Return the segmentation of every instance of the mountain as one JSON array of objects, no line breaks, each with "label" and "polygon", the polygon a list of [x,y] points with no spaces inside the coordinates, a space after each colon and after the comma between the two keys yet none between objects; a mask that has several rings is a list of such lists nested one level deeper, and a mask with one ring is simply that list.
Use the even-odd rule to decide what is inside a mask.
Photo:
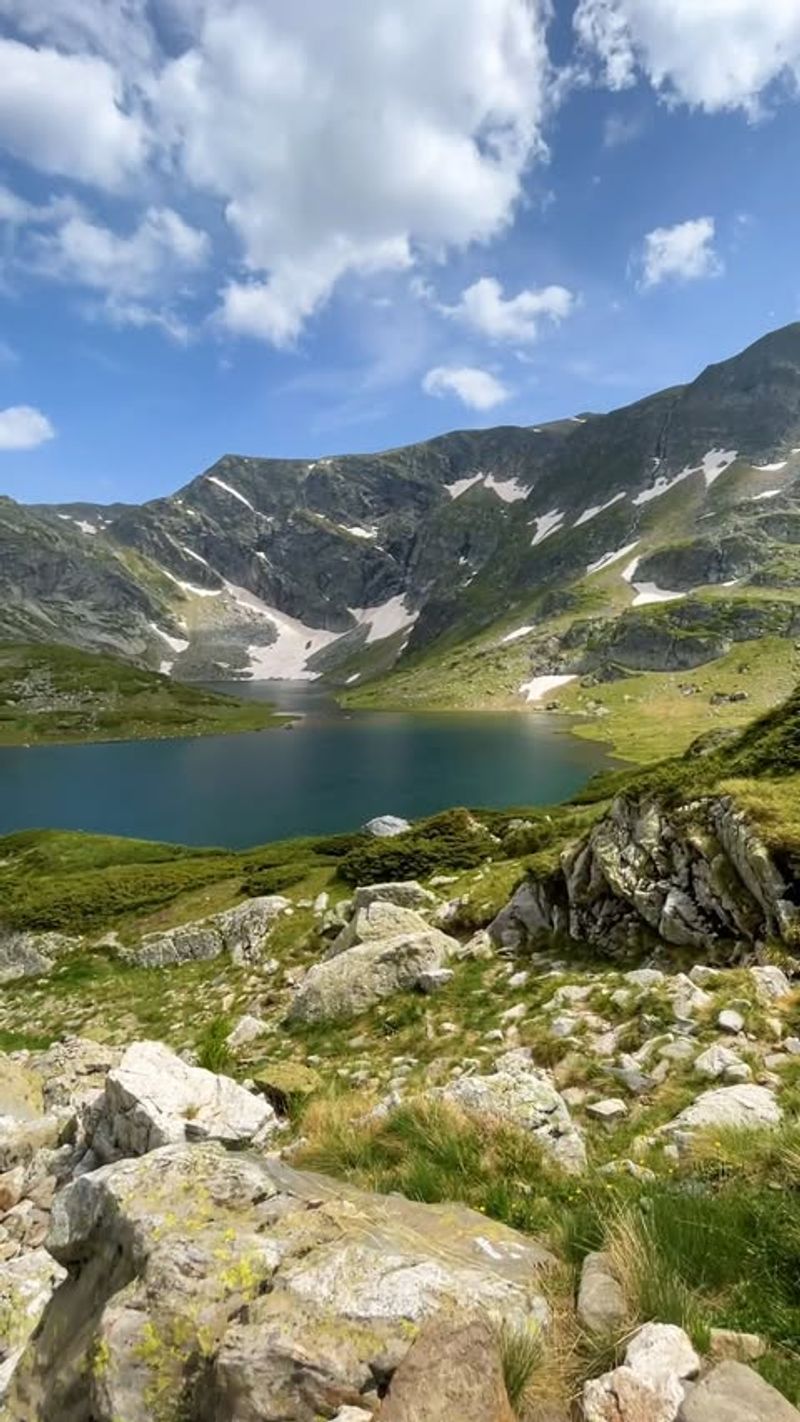
[{"label": "mountain", "polygon": [[474,685],[504,685],[521,670],[530,678],[694,665],[765,626],[794,637],[796,589],[800,586],[800,324],[793,323],[693,380],[605,415],[587,414],[539,426],[463,431],[375,455],[346,455],[308,461],[226,456],[176,493],[141,505],[22,506],[0,498],[0,638],[65,642],[85,649],[115,652],[181,678],[322,676],[357,689],[392,671],[379,693],[425,700],[425,678],[447,658],[483,656]]}]

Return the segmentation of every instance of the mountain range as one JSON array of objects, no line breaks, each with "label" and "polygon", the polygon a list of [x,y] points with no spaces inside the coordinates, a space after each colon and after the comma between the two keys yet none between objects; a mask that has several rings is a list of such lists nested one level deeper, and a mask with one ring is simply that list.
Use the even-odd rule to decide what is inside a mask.
[{"label": "mountain range", "polygon": [[800,627],[800,323],[772,333],[691,381],[606,414],[582,413],[545,425],[461,431],[383,453],[285,461],[228,454],[174,494],[139,505],[82,503],[28,506],[0,497],[0,638],[7,641],[56,642],[119,655],[183,680],[323,677],[341,687],[412,685],[419,671],[478,651],[490,680],[508,665],[534,698],[549,677],[698,665],[738,641],[771,632],[791,639]]}]

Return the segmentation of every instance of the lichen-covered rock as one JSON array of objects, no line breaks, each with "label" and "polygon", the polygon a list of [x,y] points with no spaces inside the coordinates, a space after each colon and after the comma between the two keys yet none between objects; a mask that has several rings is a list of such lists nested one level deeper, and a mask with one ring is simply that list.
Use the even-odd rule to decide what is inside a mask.
[{"label": "lichen-covered rock", "polygon": [[[307,972],[290,1006],[289,1017],[291,1021],[312,1022],[340,1020],[355,1016],[382,1000],[398,992],[417,988],[423,975],[445,966],[456,940],[424,924],[423,930],[397,933],[387,938],[381,937],[361,943],[315,965]],[[394,913],[411,914],[411,910],[393,909]]]},{"label": "lichen-covered rock", "polygon": [[83,1175],[57,1197],[48,1247],[70,1275],[54,1297],[14,1377],[5,1414],[9,1422],[59,1422],[91,1416],[97,1422],[155,1418],[154,1399],[169,1399],[170,1413],[191,1422],[241,1422],[246,1419],[333,1417],[341,1406],[369,1407],[378,1383],[388,1383],[427,1318],[464,1309],[522,1329],[543,1324],[548,1316],[539,1280],[555,1261],[536,1242],[459,1205],[429,1206],[371,1194],[296,1170],[273,1158],[227,1152],[215,1142],[193,1146],[171,1146]]},{"label": "lichen-covered rock", "polygon": [[58,1264],[44,1248],[38,1248],[0,1266],[0,1404],[5,1396],[20,1358],[56,1287],[66,1276],[66,1270]]},{"label": "lichen-covered rock", "polygon": [[612,1270],[609,1255],[599,1252],[587,1254],[583,1262],[577,1304],[578,1317],[585,1327],[594,1333],[609,1333],[623,1325],[628,1312],[624,1293]]},{"label": "lichen-covered rock", "polygon": [[564,1101],[546,1074],[536,1069],[528,1049],[516,1049],[498,1058],[493,1073],[486,1075],[464,1075],[431,1093],[468,1113],[499,1118],[532,1133],[547,1152],[566,1170],[579,1171],[586,1165],[585,1145]]},{"label": "lichen-covered rock", "polygon": [[118,1067],[109,1072],[102,1097],[85,1121],[88,1144],[101,1161],[141,1155],[167,1144],[192,1140],[218,1140],[229,1146],[263,1143],[278,1126],[274,1111],[263,1097],[251,1094],[228,1077],[188,1065],[159,1042],[137,1042],[126,1051]]},{"label": "lichen-covered rock", "polygon": [[377,899],[372,899],[363,904],[355,906],[351,917],[328,949],[325,957],[332,958],[357,945],[395,937],[401,934],[412,935],[429,932],[430,926],[422,916],[411,907]]},{"label": "lichen-covered rock", "polygon": [[217,914],[164,931],[144,935],[136,947],[118,950],[126,960],[144,967],[164,967],[194,960],[212,960],[227,951],[236,964],[258,963],[270,932],[278,918],[290,907],[290,902],[281,896],[273,895],[251,899]]}]

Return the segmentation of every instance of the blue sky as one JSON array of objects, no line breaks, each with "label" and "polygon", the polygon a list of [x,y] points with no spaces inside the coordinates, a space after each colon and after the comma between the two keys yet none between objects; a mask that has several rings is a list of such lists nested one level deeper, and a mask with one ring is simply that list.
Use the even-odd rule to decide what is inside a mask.
[{"label": "blue sky", "polygon": [[604,410],[681,380],[800,315],[800,212],[795,179],[800,138],[800,6],[792,0],[443,0],[175,0],[0,0],[0,491],[22,500],[140,500],[173,490],[225,452],[294,456],[384,448],[461,426],[536,422],[587,409]]}]

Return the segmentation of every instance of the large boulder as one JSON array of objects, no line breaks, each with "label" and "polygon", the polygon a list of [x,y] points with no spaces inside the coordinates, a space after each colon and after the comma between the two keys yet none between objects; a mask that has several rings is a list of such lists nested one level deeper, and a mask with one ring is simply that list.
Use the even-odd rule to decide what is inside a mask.
[{"label": "large boulder", "polygon": [[[422,987],[431,971],[444,967],[450,954],[457,946],[456,941],[438,930],[430,928],[421,919],[422,928],[367,940],[313,966],[306,974],[289,1008],[289,1020],[304,1023],[340,1020],[356,1016],[394,993]],[[417,917],[409,910],[381,906],[399,914]]]},{"label": "large boulder", "polygon": [[494,1071],[487,1075],[462,1075],[432,1094],[471,1114],[496,1118],[530,1132],[563,1168],[570,1171],[580,1171],[587,1164],[583,1139],[572,1119],[566,1104],[546,1074],[536,1069],[528,1049],[518,1049],[506,1053],[496,1061]]},{"label": "large boulder", "polygon": [[404,818],[392,815],[380,815],[369,820],[363,827],[364,832],[375,838],[389,838],[402,834],[412,828],[410,822]]},{"label": "large boulder", "polygon": [[170,1143],[214,1139],[232,1147],[263,1143],[279,1125],[271,1105],[261,1096],[250,1093],[228,1077],[189,1065],[159,1042],[146,1041],[134,1043],[125,1053],[119,1065],[109,1072],[102,1097],[86,1115],[86,1139],[96,1157],[105,1162],[125,1156],[138,1156]]},{"label": "large boulder", "polygon": [[536,1242],[459,1205],[429,1206],[372,1194],[291,1168],[276,1159],[226,1151],[215,1142],[194,1146],[174,1145],[82,1175],[57,1197],[48,1247],[70,1274],[50,1304],[14,1378],[7,1405],[6,1422],[71,1422],[92,1417],[93,1422],[152,1422],[162,1402],[186,1422],[254,1422],[259,1419],[311,1422],[347,1406],[377,1411],[378,1396],[407,1354],[420,1326],[433,1316],[464,1310],[519,1329],[535,1329],[548,1319],[540,1280],[555,1262]]},{"label": "large boulder", "polygon": [[354,913],[334,940],[326,955],[329,959],[359,944],[373,942],[401,935],[412,935],[429,932],[430,926],[415,909],[389,900],[369,899],[359,905],[354,898]]},{"label": "large boulder", "polygon": [[119,950],[128,962],[147,967],[164,967],[194,960],[211,960],[227,951],[236,964],[255,963],[259,961],[268,936],[276,921],[290,906],[290,901],[278,895],[250,899],[223,912],[164,931],[144,935],[136,947]]},{"label": "large boulder", "polygon": [[728,1361],[720,1364],[689,1391],[679,1414],[680,1422],[800,1422],[800,1412],[781,1394],[750,1368],[738,1362]]},{"label": "large boulder", "polygon": [[378,901],[412,909],[436,908],[438,901],[435,894],[421,885],[414,879],[404,881],[393,881],[360,886],[355,889],[352,900],[353,908],[356,911]]},{"label": "large boulder", "polygon": [[729,1127],[743,1129],[769,1128],[778,1126],[782,1119],[782,1112],[774,1093],[766,1087],[745,1083],[706,1091],[662,1129],[665,1133],[678,1135],[708,1128],[721,1129]]},{"label": "large boulder", "polygon": [[585,1422],[675,1422],[685,1395],[688,1381],[696,1377],[700,1369],[700,1361],[685,1333],[675,1325],[649,1323],[637,1331],[628,1344],[623,1365],[587,1382],[584,1389],[583,1404]]}]

